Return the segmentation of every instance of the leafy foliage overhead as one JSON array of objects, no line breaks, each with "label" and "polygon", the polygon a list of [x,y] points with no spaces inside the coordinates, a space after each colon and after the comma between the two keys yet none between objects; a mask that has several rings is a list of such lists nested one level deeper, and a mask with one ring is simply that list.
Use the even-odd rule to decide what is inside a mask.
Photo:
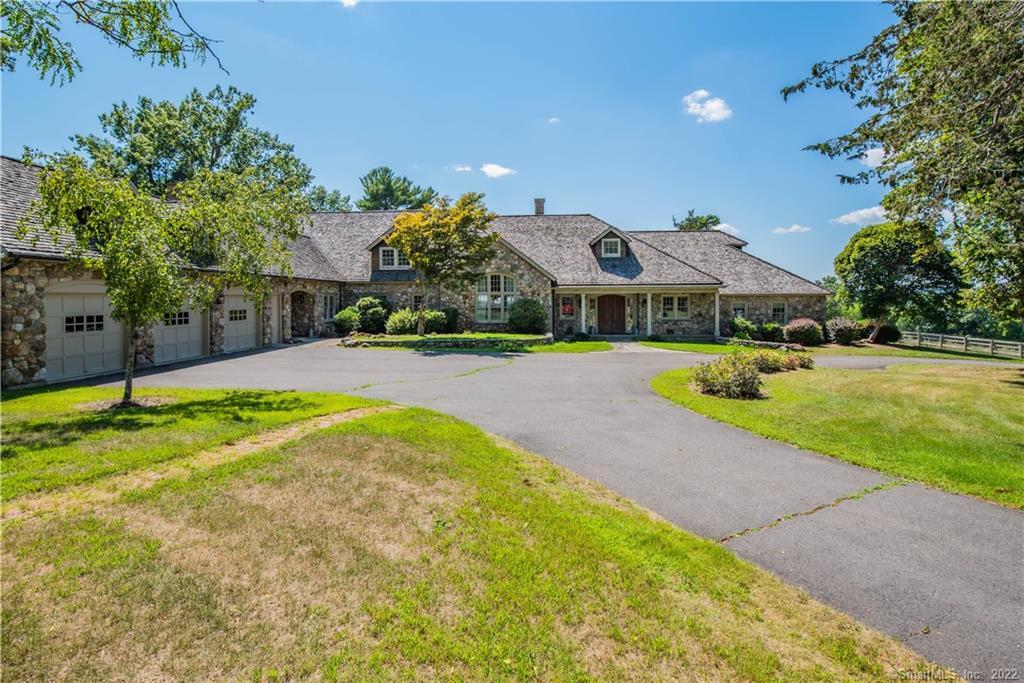
[{"label": "leafy foliage overhead", "polygon": [[393,170],[386,166],[382,166],[373,169],[360,178],[364,193],[363,197],[355,203],[360,210],[387,210],[420,209],[435,200],[438,196],[437,192],[431,187],[422,188],[416,185],[408,177],[396,175]]},{"label": "leafy foliage overhead", "polygon": [[202,62],[210,55],[224,68],[212,47],[213,40],[203,35],[190,25],[176,0],[4,0],[0,5],[3,28],[0,38],[0,66],[5,71],[14,71],[18,57],[22,57],[41,77],[62,85],[74,78],[83,68],[72,45],[61,34],[67,22],[88,26],[98,31],[109,42],[126,49],[137,59],[149,59],[152,64],[185,67],[190,57]]},{"label": "leafy foliage overhead", "polygon": [[1024,2],[921,2],[889,0],[897,19],[862,49],[844,58],[815,64],[807,78],[782,90],[785,98],[813,87],[838,90],[850,96],[868,114],[864,121],[848,133],[808,147],[832,158],[861,159],[867,154],[882,154],[880,165],[839,179],[846,183],[864,183],[876,179],[891,189],[882,202],[892,220],[926,223],[952,239],[954,253],[971,285],[964,295],[969,303],[997,302],[1001,315],[1024,319]]},{"label": "leafy foliage overhead", "polygon": [[691,231],[710,230],[721,224],[720,217],[714,214],[696,215],[694,209],[689,209],[685,218],[678,222],[673,215],[673,226],[682,231]]}]

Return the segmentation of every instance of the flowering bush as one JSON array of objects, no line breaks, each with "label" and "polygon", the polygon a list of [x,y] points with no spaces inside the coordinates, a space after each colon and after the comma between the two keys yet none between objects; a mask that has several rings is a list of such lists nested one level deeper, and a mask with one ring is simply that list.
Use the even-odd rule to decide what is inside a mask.
[{"label": "flowering bush", "polygon": [[828,337],[831,341],[841,345],[849,345],[861,338],[862,330],[861,325],[857,322],[844,317],[830,319],[826,324],[826,329]]},{"label": "flowering bush", "polygon": [[795,343],[807,346],[812,346],[821,345],[823,338],[821,326],[814,320],[807,318],[800,318],[792,321],[787,324],[784,329],[785,341],[789,343]]},{"label": "flowering bush", "polygon": [[746,354],[730,354],[696,367],[692,376],[694,382],[701,393],[727,398],[761,398],[762,381],[755,364]]},{"label": "flowering bush", "polygon": [[758,350],[747,354],[747,356],[759,372],[768,374],[782,371],[787,369],[785,363],[786,354],[771,350]]}]

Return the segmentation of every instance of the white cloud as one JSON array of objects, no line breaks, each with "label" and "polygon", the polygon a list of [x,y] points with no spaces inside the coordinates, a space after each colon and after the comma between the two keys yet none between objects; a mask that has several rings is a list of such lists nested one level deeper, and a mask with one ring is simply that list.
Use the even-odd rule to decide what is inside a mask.
[{"label": "white cloud", "polygon": [[702,89],[698,89],[685,96],[682,100],[687,113],[697,117],[698,123],[723,121],[731,117],[733,112],[722,98],[711,97],[709,91]]},{"label": "white cloud", "polygon": [[453,171],[461,173],[472,172],[472,166],[464,164],[456,164],[450,167]]},{"label": "white cloud", "polygon": [[789,227],[775,227],[772,232],[775,234],[797,234],[810,232],[812,228],[798,224],[794,224]]},{"label": "white cloud", "polygon": [[739,229],[729,224],[725,223],[721,223],[713,227],[714,229],[733,235],[737,235],[741,232]]},{"label": "white cloud", "polygon": [[550,125],[556,125],[560,123],[561,122],[559,118],[557,117],[551,117],[547,119],[547,123]]},{"label": "white cloud", "polygon": [[340,0],[343,7],[348,8],[353,8],[358,4],[359,0]]},{"label": "white cloud", "polygon": [[492,163],[485,163],[480,167],[480,171],[490,178],[498,178],[515,174],[518,172],[513,169]]},{"label": "white cloud", "polygon": [[871,168],[877,168],[883,161],[885,157],[885,153],[883,148],[879,147],[877,148],[869,149],[862,154],[859,160],[861,164]]},{"label": "white cloud", "polygon": [[838,217],[830,221],[835,224],[864,226],[879,223],[884,221],[886,217],[886,213],[884,208],[880,206],[876,206],[867,208],[856,210]]}]

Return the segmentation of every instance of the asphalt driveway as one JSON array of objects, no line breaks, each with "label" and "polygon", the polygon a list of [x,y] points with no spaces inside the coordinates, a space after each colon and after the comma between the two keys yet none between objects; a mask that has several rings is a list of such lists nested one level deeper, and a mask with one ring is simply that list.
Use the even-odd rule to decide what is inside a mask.
[{"label": "asphalt driveway", "polygon": [[[703,361],[707,356],[627,346],[610,353],[501,356],[490,354],[436,354],[364,349],[342,349],[327,341],[140,373],[136,383],[145,386],[237,387],[337,391],[377,397],[450,413],[513,441],[632,499],[683,528],[725,543],[733,550],[837,608],[904,641],[935,662],[988,679],[995,669],[1024,669],[1024,514],[977,500],[912,484],[891,486],[887,476],[766,439],[689,412],[655,395],[648,384],[658,372]],[[936,361],[871,357],[819,357],[818,364],[871,369],[895,363]]]}]

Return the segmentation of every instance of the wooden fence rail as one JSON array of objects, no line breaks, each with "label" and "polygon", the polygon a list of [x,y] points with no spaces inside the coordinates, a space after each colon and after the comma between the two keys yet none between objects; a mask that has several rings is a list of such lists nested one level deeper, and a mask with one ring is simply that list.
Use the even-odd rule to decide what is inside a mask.
[{"label": "wooden fence rail", "polygon": [[994,356],[1011,357],[1024,359],[1024,342],[1002,340],[910,331],[903,331],[901,335],[900,344],[933,348]]}]

